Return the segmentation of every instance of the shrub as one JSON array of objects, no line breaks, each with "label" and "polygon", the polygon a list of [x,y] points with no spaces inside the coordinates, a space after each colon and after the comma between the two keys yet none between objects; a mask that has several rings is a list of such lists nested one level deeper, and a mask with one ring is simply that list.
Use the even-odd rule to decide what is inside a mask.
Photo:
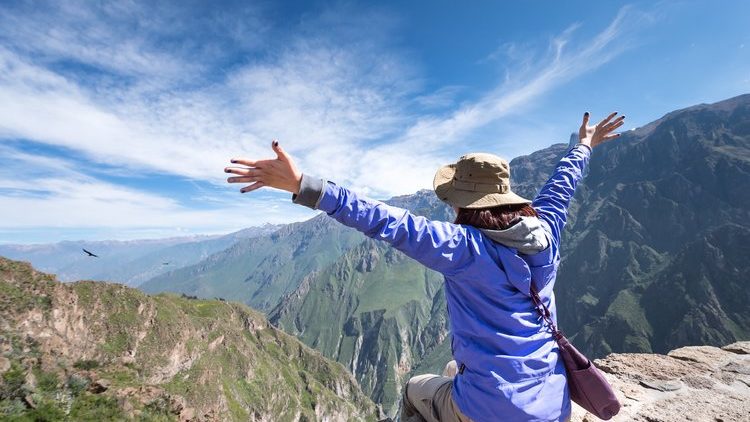
[{"label": "shrub", "polygon": [[25,379],[25,371],[18,363],[12,362],[10,369],[3,374],[2,378],[3,382],[0,386],[0,399],[5,399],[12,400],[17,398],[21,398],[27,393],[24,387]]},{"label": "shrub", "polygon": [[95,360],[79,360],[75,362],[73,366],[78,369],[87,370],[95,369],[96,368],[100,366],[99,362]]},{"label": "shrub", "polygon": [[119,407],[115,398],[101,395],[83,394],[77,397],[72,404],[69,416],[70,420],[81,421],[116,421],[125,420],[126,416],[120,407]]},{"label": "shrub", "polygon": [[57,391],[57,386],[59,381],[58,376],[54,373],[49,372],[45,372],[40,369],[35,370],[35,375],[37,379],[37,386],[40,391],[47,393],[53,393]]},{"label": "shrub", "polygon": [[31,421],[40,422],[53,422],[65,420],[65,412],[58,403],[50,400],[43,400],[38,403],[36,409],[29,409],[25,414]]},{"label": "shrub", "polygon": [[81,377],[76,375],[72,375],[68,377],[67,386],[73,396],[76,397],[78,396],[87,389],[90,382],[87,378]]}]

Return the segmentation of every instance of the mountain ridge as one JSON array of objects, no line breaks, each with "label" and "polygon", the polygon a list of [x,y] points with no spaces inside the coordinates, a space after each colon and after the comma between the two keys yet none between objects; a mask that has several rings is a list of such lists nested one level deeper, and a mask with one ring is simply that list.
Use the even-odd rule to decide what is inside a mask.
[{"label": "mountain ridge", "polygon": [[[580,183],[570,207],[556,289],[560,326],[581,350],[595,358],[615,352],[663,353],[688,344],[723,345],[750,337],[750,289],[746,289],[750,269],[745,261],[750,201],[750,94],[717,103],[679,109],[593,150],[587,176]],[[266,312],[272,321],[346,366],[356,376],[363,389],[391,414],[395,412],[401,387],[411,374],[439,371],[450,357],[447,316],[439,276],[396,252],[320,214],[309,221],[286,226],[282,231],[238,244],[195,265],[149,280],[143,288],[150,292],[171,288],[193,296],[234,298]],[[533,198],[569,145],[560,143],[511,161],[513,190],[523,196]],[[453,212],[427,189],[392,199],[388,202],[436,220],[452,221]]]},{"label": "mountain ridge", "polygon": [[[251,238],[273,232],[281,227],[280,225],[265,224],[260,226],[247,228],[224,235],[201,235],[155,239],[87,241],[65,241],[49,244],[0,244],[0,256],[29,261],[41,270],[54,273],[63,281],[73,281],[83,279],[89,279],[120,282],[131,286],[135,286],[173,268],[177,268],[195,263],[244,239]],[[97,254],[97,258],[90,257],[83,253],[82,249],[87,249]]]},{"label": "mountain ridge", "polygon": [[[572,202],[563,241],[562,262],[556,285],[560,325],[579,347],[594,358],[614,352],[663,352],[688,344],[722,344],[750,337],[750,297],[746,297],[746,266],[737,267],[726,280],[732,293],[714,300],[704,311],[692,305],[706,297],[716,297],[715,288],[699,283],[690,295],[675,297],[676,287],[670,292],[657,291],[680,268],[694,267],[693,259],[682,258],[686,244],[700,250],[708,233],[727,224],[736,224],[735,237],[713,236],[714,250],[746,250],[742,246],[750,204],[745,193],[735,194],[739,181],[750,182],[743,158],[750,150],[750,137],[732,132],[737,125],[742,132],[750,120],[750,96],[729,100],[732,108],[720,103],[720,119],[712,115],[711,106],[699,106],[667,114],[654,124],[623,134],[620,140],[599,147],[593,152],[590,167]],[[339,306],[365,294],[357,287],[347,296],[332,296],[330,292],[369,282],[372,287],[383,284],[369,278],[368,271],[354,270],[333,277],[335,265],[354,268],[358,258],[350,250],[324,271],[308,276],[303,292],[297,292],[292,301],[284,299],[269,313],[271,321],[350,368],[370,395],[390,413],[395,412],[402,385],[409,376],[424,372],[439,373],[450,356],[444,300],[437,287],[428,294],[404,296],[380,313],[363,312],[358,315],[356,305]],[[511,161],[513,190],[532,199],[569,146],[559,144]],[[413,195],[397,197],[400,205],[429,218],[451,221],[452,213],[427,189]],[[377,269],[389,247],[372,244],[366,269],[380,271],[384,280],[398,275],[403,283],[420,283],[408,273],[421,270],[427,278],[440,276],[407,259],[406,269]],[[330,331],[331,321],[339,327],[340,336],[356,346],[343,352],[334,338],[323,342],[316,329]],[[696,196],[698,202],[710,202],[712,197],[729,203],[712,213],[692,210],[690,198]],[[410,299],[422,311],[412,314],[411,329],[389,316],[407,311]],[[672,308],[684,311],[665,318],[658,310],[664,307],[666,296],[686,304]],[[376,355],[368,361],[366,351],[377,350],[390,356]],[[730,264],[719,262],[716,266],[741,264],[734,253]],[[683,317],[703,328],[688,329]],[[704,170],[710,166],[723,171],[717,176]],[[660,216],[674,214],[665,225]],[[426,317],[427,309],[442,310]],[[739,148],[746,153],[728,156]],[[325,311],[325,323],[316,322]],[[708,130],[709,139],[696,129]],[[425,343],[425,336],[439,340]],[[720,310],[721,318],[709,318]],[[716,274],[711,267],[703,273]],[[686,230],[688,225],[702,228]]]},{"label": "mountain ridge", "polygon": [[318,420],[376,420],[376,408],[345,369],[272,326],[259,313],[239,304],[215,300],[199,300],[171,295],[148,296],[137,290],[122,285],[99,282],[60,283],[52,276],[35,271],[29,264],[0,258],[0,416],[47,420],[115,420],[138,418],[146,420]]}]

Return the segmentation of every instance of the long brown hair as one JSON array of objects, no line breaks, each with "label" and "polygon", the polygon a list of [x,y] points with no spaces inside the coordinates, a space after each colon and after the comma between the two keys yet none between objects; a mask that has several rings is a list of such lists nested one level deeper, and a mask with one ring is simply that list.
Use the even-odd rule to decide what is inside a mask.
[{"label": "long brown hair", "polygon": [[471,225],[477,228],[501,230],[507,229],[515,223],[517,219],[523,216],[531,216],[538,217],[538,214],[530,204],[516,204],[512,205],[504,205],[487,208],[472,209],[460,208],[456,217],[455,224]]}]

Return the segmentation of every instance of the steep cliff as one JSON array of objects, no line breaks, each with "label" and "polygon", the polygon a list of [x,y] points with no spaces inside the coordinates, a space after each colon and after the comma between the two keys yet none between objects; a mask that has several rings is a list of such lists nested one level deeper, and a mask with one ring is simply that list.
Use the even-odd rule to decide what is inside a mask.
[{"label": "steep cliff", "polygon": [[[562,244],[562,261],[556,285],[560,325],[579,348],[596,358],[615,352],[665,352],[681,346],[698,344],[721,345],[750,338],[750,292],[748,288],[750,224],[750,94],[717,103],[681,109],[595,149],[588,171],[572,202]],[[210,297],[222,296],[250,303],[268,312],[272,321],[347,367],[361,383],[364,390],[387,409],[394,410],[404,380],[411,374],[438,371],[448,359],[447,322],[439,275],[422,268],[419,264],[321,215],[309,221],[289,226],[273,237],[265,236],[218,254],[186,271],[151,280],[147,289],[171,289]],[[527,197],[534,197],[568,146],[557,144],[511,162],[513,189]],[[433,219],[452,221],[452,211],[427,190],[387,201]]]},{"label": "steep cliff", "polygon": [[288,421],[325,419],[343,421],[376,419],[376,407],[362,392],[351,375],[339,364],[329,361],[297,340],[269,325],[263,316],[243,305],[221,301],[198,300],[170,295],[148,296],[137,290],[120,285],[86,281],[67,284],[60,283],[52,276],[37,272],[27,264],[0,258],[0,418],[25,416],[32,419],[107,420],[140,417],[150,420],[223,420]]},{"label": "steep cliff", "polygon": [[[664,352],[683,345],[699,344],[720,345],[750,337],[750,289],[746,289],[750,251],[750,197],[742,186],[750,185],[750,95],[711,105],[702,105],[671,113],[656,122],[624,134],[619,140],[595,149],[588,171],[572,202],[562,248],[563,259],[556,285],[560,324],[582,350],[597,358],[612,352]],[[444,299],[437,275],[388,247],[366,240],[324,270],[308,276],[295,293],[285,298],[269,315],[272,321],[348,367],[373,399],[393,412],[404,381],[413,373],[438,372],[450,357]],[[511,161],[514,190],[532,199],[568,147],[563,143]],[[434,219],[451,221],[453,213],[428,190],[387,201]],[[409,324],[400,324],[399,315],[408,315]]]}]

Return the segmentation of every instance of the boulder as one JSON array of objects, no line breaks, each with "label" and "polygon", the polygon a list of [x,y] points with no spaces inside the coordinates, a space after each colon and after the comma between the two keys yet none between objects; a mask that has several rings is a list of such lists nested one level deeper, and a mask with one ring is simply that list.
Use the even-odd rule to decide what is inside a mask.
[{"label": "boulder", "polygon": [[[721,348],[706,346],[693,346],[676,349],[665,355],[628,353],[612,354],[594,363],[603,371],[617,393],[622,405],[620,413],[610,420],[617,422],[632,421],[667,422],[700,421],[750,421],[750,346],[750,342],[738,342]],[[599,420],[575,404],[570,422],[591,422]]]},{"label": "boulder", "polygon": [[88,391],[95,394],[99,394],[104,392],[108,390],[111,384],[108,380],[104,379],[98,379],[91,382],[88,387]]}]

